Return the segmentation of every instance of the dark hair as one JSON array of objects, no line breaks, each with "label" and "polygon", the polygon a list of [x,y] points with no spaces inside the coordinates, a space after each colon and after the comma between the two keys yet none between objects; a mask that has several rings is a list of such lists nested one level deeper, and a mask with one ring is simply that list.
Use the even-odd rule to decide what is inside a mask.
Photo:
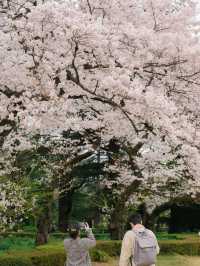
[{"label": "dark hair", "polygon": [[69,228],[69,236],[73,239],[75,239],[79,236],[80,232],[80,228],[78,224],[73,224],[75,225],[70,225]]},{"label": "dark hair", "polygon": [[129,223],[132,223],[134,225],[143,223],[142,222],[142,216],[138,213],[134,214],[129,217]]}]

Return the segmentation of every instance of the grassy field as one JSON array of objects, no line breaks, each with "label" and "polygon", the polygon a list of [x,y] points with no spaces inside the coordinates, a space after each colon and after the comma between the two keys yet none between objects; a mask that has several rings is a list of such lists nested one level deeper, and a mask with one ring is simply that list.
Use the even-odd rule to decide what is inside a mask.
[{"label": "grassy field", "polygon": [[[158,261],[157,266],[200,266],[200,257],[187,257],[176,255],[178,256],[159,256],[159,257]],[[117,260],[113,260],[108,263],[93,263],[93,266],[116,266],[118,265],[118,261]]]},{"label": "grassy field", "polygon": [[158,266],[200,266],[200,257],[187,257],[176,255],[178,256],[160,256],[158,262]]}]

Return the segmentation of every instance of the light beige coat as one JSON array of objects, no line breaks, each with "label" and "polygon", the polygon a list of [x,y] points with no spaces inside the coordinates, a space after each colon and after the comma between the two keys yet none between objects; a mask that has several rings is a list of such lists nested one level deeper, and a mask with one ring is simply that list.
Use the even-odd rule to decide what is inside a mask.
[{"label": "light beige coat", "polygon": [[[122,244],[121,253],[120,255],[119,266],[130,266],[130,259],[133,255],[134,258],[134,251],[135,239],[135,235],[133,231],[134,230],[129,230],[131,231],[127,231],[123,239]],[[157,254],[159,254],[160,248],[159,248],[157,240],[156,240],[157,244]],[[155,234],[151,231],[150,232],[155,238],[156,239],[156,238]],[[132,261],[132,266],[137,266],[133,263]],[[154,265],[148,265],[151,266],[156,266]]]}]

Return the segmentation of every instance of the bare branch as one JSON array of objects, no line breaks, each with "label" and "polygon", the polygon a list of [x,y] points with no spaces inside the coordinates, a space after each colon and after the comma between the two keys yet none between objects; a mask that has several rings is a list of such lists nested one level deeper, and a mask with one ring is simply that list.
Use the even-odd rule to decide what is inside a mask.
[{"label": "bare branch", "polygon": [[87,0],[87,2],[90,14],[92,15],[93,11],[93,9],[92,8],[89,0]]},{"label": "bare branch", "polygon": [[157,23],[155,11],[152,1],[151,2],[151,6],[152,12],[154,23],[154,30],[158,29],[157,28]]}]

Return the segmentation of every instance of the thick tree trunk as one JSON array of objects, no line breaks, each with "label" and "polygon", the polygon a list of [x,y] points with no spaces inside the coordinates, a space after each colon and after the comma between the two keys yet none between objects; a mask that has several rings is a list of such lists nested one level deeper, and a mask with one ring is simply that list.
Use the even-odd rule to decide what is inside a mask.
[{"label": "thick tree trunk", "polygon": [[59,200],[59,213],[58,217],[59,221],[58,222],[59,226],[59,230],[62,232],[66,232],[66,231],[68,228],[69,224],[69,220],[72,209],[73,201],[73,193],[72,193],[69,192],[64,194],[64,193],[60,195]]},{"label": "thick tree trunk", "polygon": [[148,213],[147,208],[145,203],[143,203],[139,206],[138,211],[142,216],[142,220],[145,227],[154,231],[155,229],[156,222],[156,218],[155,215],[151,214],[151,215]]},{"label": "thick tree trunk", "polygon": [[110,218],[110,223],[109,228],[111,239],[116,240],[121,240],[127,228],[126,229],[128,214],[128,209],[126,205],[127,200],[129,199],[130,195],[134,193],[135,189],[137,189],[140,184],[140,181],[138,180],[134,180],[130,186],[129,186],[115,203],[115,208]]},{"label": "thick tree trunk", "polygon": [[116,222],[111,222],[109,226],[109,230],[111,239],[114,240],[121,240],[123,236],[123,232],[124,233],[122,229],[120,224]]},{"label": "thick tree trunk", "polygon": [[95,212],[95,216],[93,220],[93,226],[96,226],[100,223],[101,219],[101,213],[99,209],[97,208]]},{"label": "thick tree trunk", "polygon": [[48,242],[49,226],[49,222],[47,218],[43,216],[44,217],[40,217],[37,224],[37,230],[36,241],[36,245],[42,245],[47,243]]},{"label": "thick tree trunk", "polygon": [[154,215],[147,215],[144,223],[144,226],[148,228],[149,229],[150,229],[155,232],[156,231],[156,227],[157,219],[159,217],[155,217]]},{"label": "thick tree trunk", "polygon": [[157,222],[161,213],[171,208],[172,204],[171,202],[168,202],[160,206],[156,207],[150,215],[148,214],[147,218],[146,223],[145,225],[150,229],[154,231],[157,231]]},{"label": "thick tree trunk", "polygon": [[126,230],[127,218],[127,209],[124,204],[124,206],[120,205],[119,207],[118,205],[111,215],[110,220],[109,228],[110,236],[112,240],[120,240],[122,239],[124,234]]},{"label": "thick tree trunk", "polygon": [[36,245],[42,245],[47,243],[48,242],[48,238],[51,226],[52,215],[51,211],[52,212],[51,208],[52,206],[52,202],[50,201],[51,202],[47,202],[46,207],[42,209],[41,214],[37,222],[37,228],[36,241],[35,239]]}]

